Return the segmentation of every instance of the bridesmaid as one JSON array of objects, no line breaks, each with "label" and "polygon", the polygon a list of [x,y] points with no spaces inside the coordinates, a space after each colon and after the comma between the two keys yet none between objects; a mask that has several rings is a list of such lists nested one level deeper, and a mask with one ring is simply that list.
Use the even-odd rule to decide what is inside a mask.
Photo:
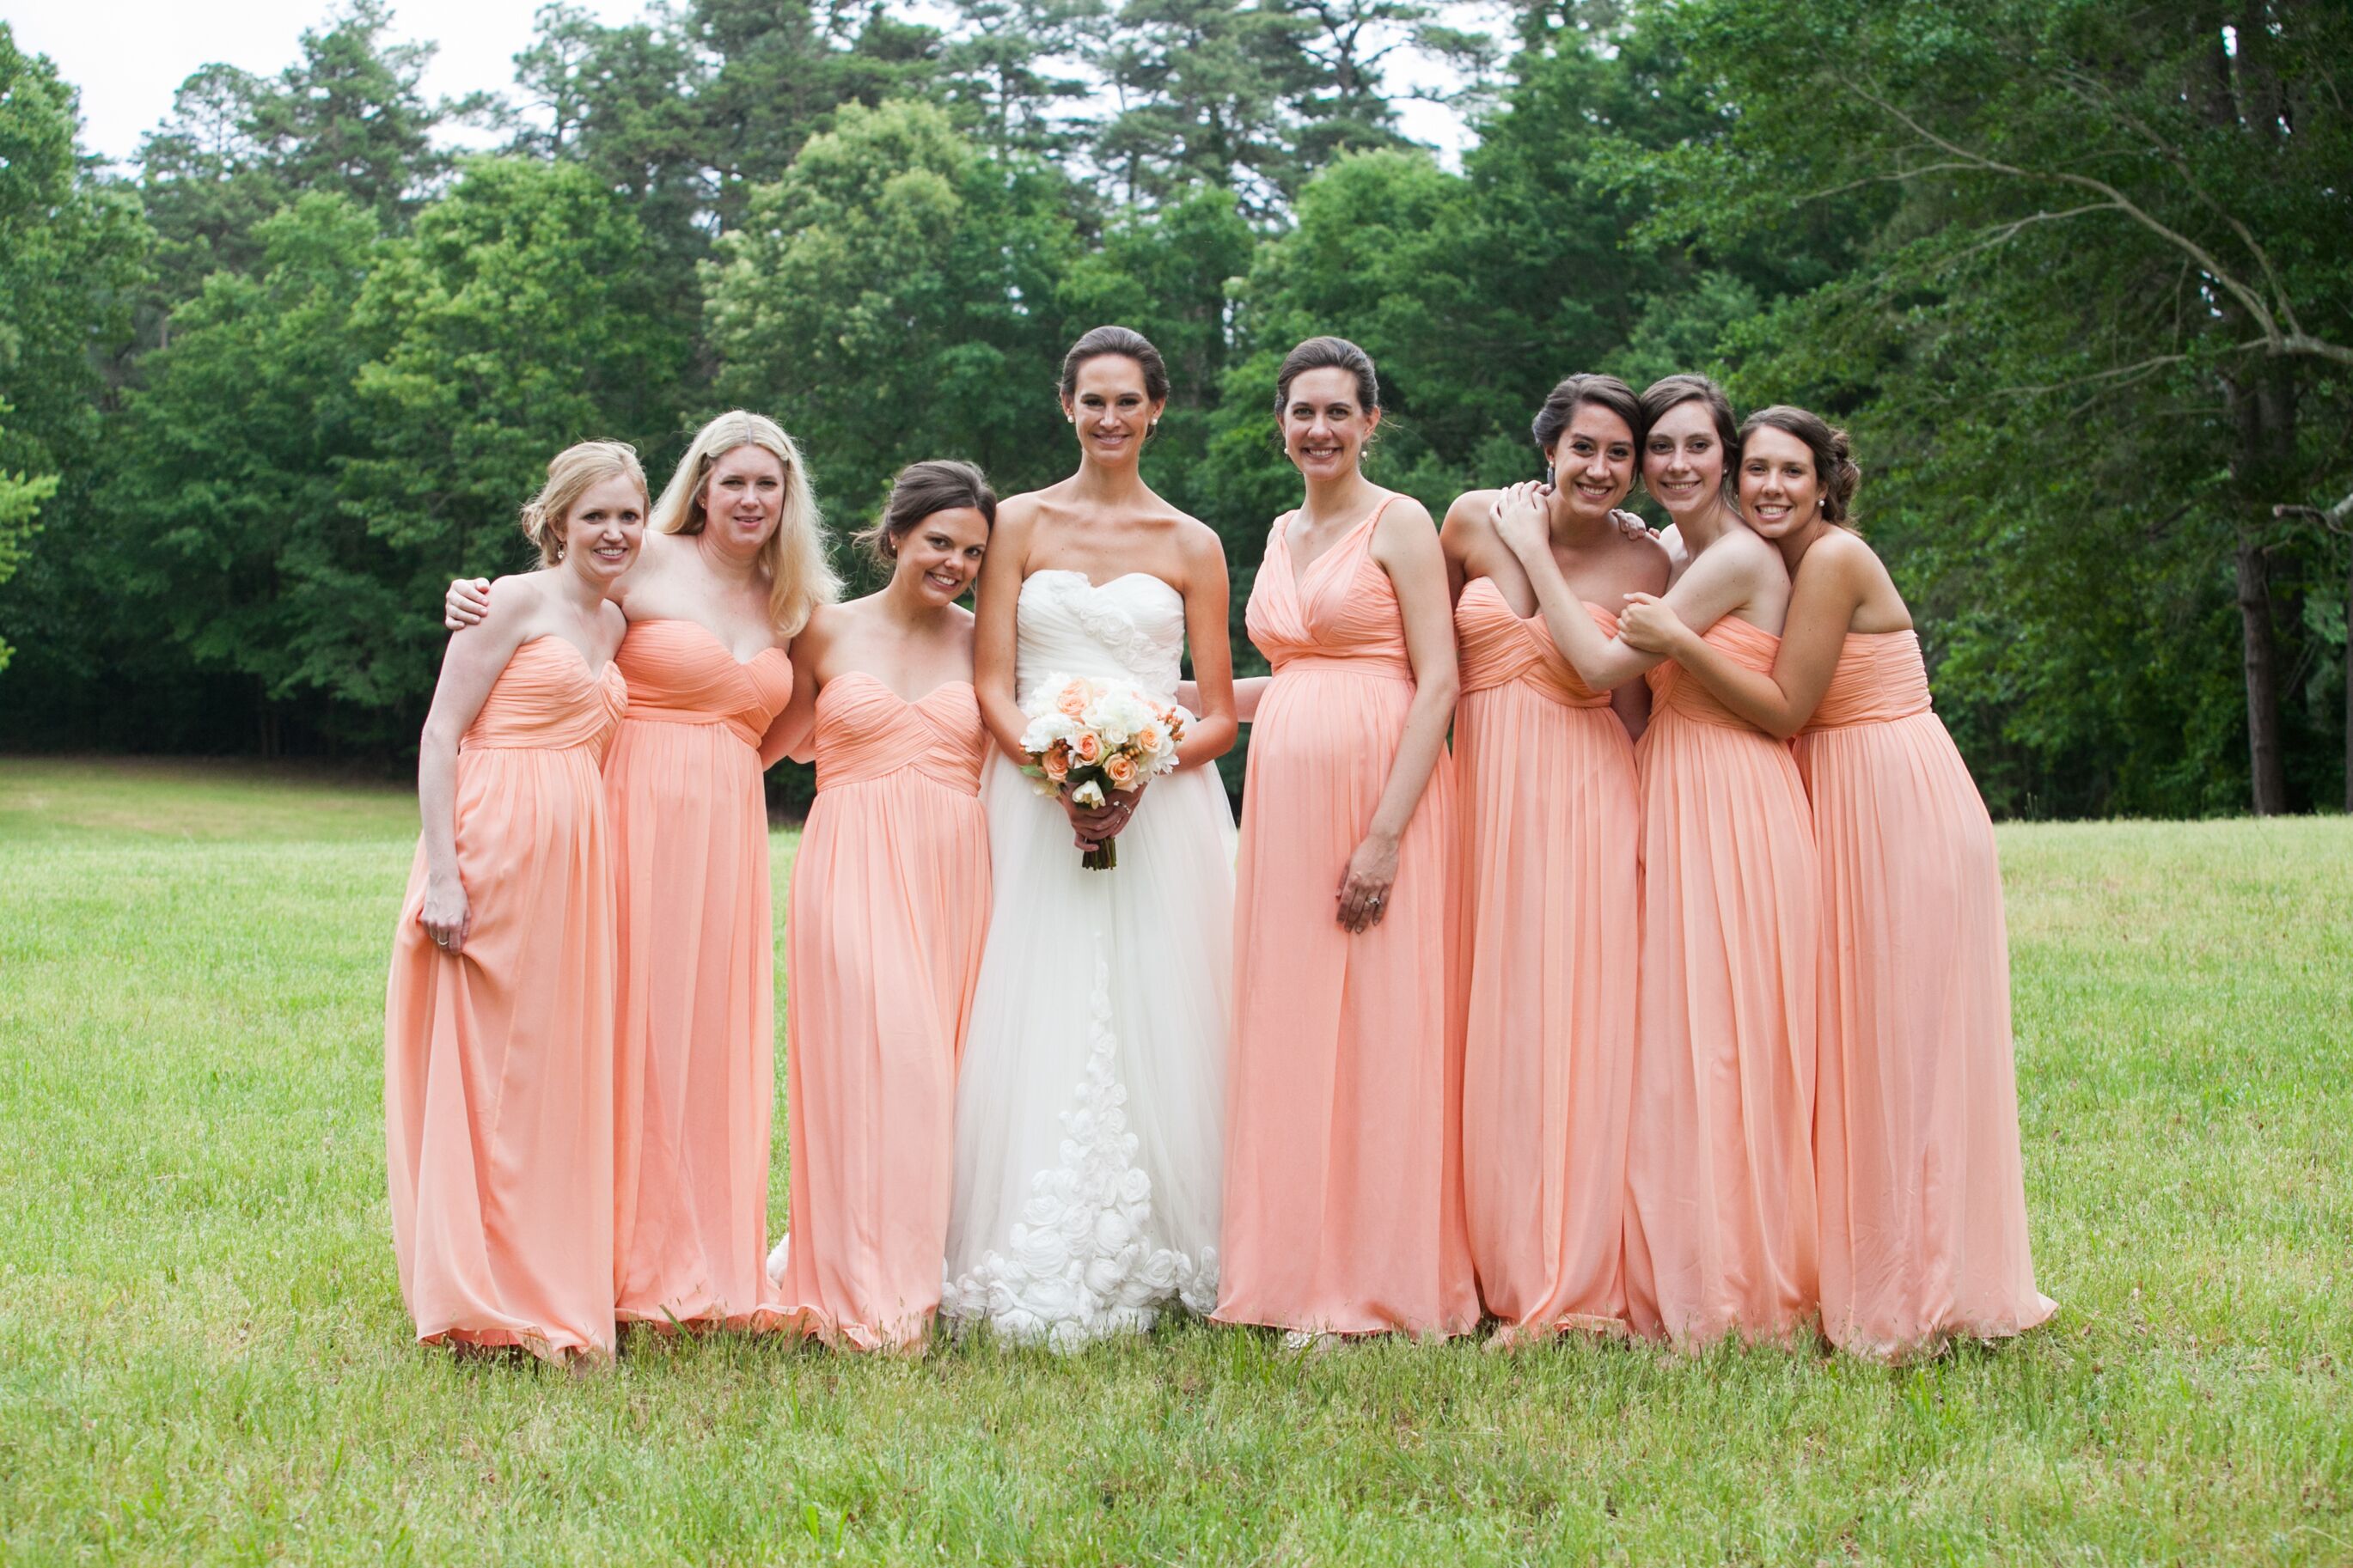
[{"label": "bridesmaid", "polygon": [[[763,769],[784,752],[777,723],[794,689],[787,643],[839,588],[823,555],[812,489],[799,449],[772,419],[738,410],[716,417],[699,431],[654,508],[642,558],[617,589],[630,629],[617,657],[633,699],[605,766],[619,891],[620,982],[617,1034],[616,1297],[619,1320],[680,1326],[778,1327],[781,1299],[764,1271],[773,1095],[773,930]],[[467,595],[455,584],[449,610],[462,619]]]},{"label": "bridesmaid", "polygon": [[792,647],[799,681],[784,727],[793,753],[817,762],[818,790],[794,867],[787,926],[788,1072],[791,1230],[768,1260],[791,1321],[830,1344],[860,1350],[920,1349],[939,1302],[950,1198],[955,1078],[989,916],[990,850],[977,790],[988,743],[973,683],[974,616],[955,603],[976,577],[995,519],[996,500],[979,469],[959,461],[914,463],[898,476],[878,527],[859,537],[892,572],[881,593],[816,613]]},{"label": "bridesmaid", "polygon": [[[1625,1271],[1630,1321],[1636,1331],[1696,1348],[1727,1336],[1794,1342],[1818,1301],[1812,1139],[1815,1037],[1816,868],[1810,813],[1788,747],[1740,720],[1675,667],[1604,634],[1567,584],[1550,548],[1545,507],[1532,487],[1517,487],[1504,502],[1498,526],[1531,578],[1555,643],[1590,689],[1609,689],[1647,672],[1655,710],[1636,752],[1641,794],[1639,985],[1633,1109],[1630,1119]],[[1780,555],[1740,521],[1724,495],[1724,455],[1735,435],[1728,403],[1704,377],[1672,376],[1646,390],[1641,402],[1644,477],[1674,521],[1664,540],[1673,563],[1665,600],[1731,660],[1769,668],[1790,591]]]},{"label": "bridesmaid", "polygon": [[1443,555],[1425,509],[1366,479],[1359,460],[1381,417],[1373,363],[1356,344],[1320,336],[1292,350],[1279,374],[1276,409],[1286,452],[1307,483],[1304,504],[1275,521],[1248,610],[1248,631],[1275,670],[1258,707],[1237,874],[1234,1026],[1229,1076],[1219,1321],[1282,1326],[1301,1348],[1323,1336],[1400,1331],[1442,1336],[1469,1331],[1479,1316],[1463,1226],[1459,1141],[1460,1062],[1448,1005],[1452,798],[1444,740],[1458,686]]},{"label": "bridesmaid", "polygon": [[[1482,1301],[1504,1324],[1491,1343],[1500,1348],[1549,1337],[1567,1327],[1623,1332],[1627,1310],[1622,1265],[1627,1144],[1635,1042],[1639,794],[1632,741],[1648,716],[1648,690],[1639,680],[1603,693],[1586,685],[1546,633],[1530,576],[1489,521],[1498,492],[1471,491],[1451,507],[1440,537],[1457,598],[1454,617],[1463,690],[1454,720],[1454,759],[1462,801],[1459,837],[1463,893],[1458,1005],[1466,1016],[1462,1142],[1468,1235]],[[1663,592],[1670,574],[1666,552],[1646,533],[1630,538],[1612,517],[1637,475],[1644,422],[1635,392],[1613,376],[1587,374],[1566,379],[1534,420],[1534,439],[1551,467],[1546,548],[1601,639],[1617,630],[1610,609],[1630,594]]]},{"label": "bridesmaid", "polygon": [[1757,533],[1777,544],[1795,578],[1786,633],[1769,674],[1724,657],[1658,600],[1641,595],[1626,613],[1626,640],[1671,656],[1737,715],[1778,736],[1798,735],[1797,760],[1812,801],[1823,928],[1816,1138],[1824,1329],[1843,1350],[1892,1360],[1932,1350],[1953,1334],[1989,1339],[2033,1328],[2056,1309],[2035,1287],[2022,1186],[2002,897],[1990,821],[1957,752],[1933,710],[1913,620],[1884,566],[1847,520],[1860,476],[1844,434],[1801,408],[1772,407],[1752,416],[1742,428],[1738,475],[1742,510]]},{"label": "bridesmaid", "polygon": [[480,624],[451,639],[421,740],[418,786],[423,827],[395,942],[386,1000],[385,1107],[390,1203],[402,1293],[423,1342],[521,1347],[550,1362],[612,1354],[613,1015],[616,940],[610,831],[597,768],[628,697],[613,658],[625,627],[608,596],[639,553],[647,488],[634,451],[619,443],[590,442],[560,452],[522,521],[548,570],[499,580]]}]

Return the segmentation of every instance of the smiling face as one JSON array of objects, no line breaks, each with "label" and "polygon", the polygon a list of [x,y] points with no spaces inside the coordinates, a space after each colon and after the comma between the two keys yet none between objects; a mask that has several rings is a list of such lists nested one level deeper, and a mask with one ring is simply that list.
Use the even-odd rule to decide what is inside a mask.
[{"label": "smiling face", "polygon": [[707,531],[733,550],[748,553],[760,548],[775,532],[781,518],[786,491],[786,472],[777,456],[760,446],[747,444],[723,453],[714,459],[702,496]]},{"label": "smiling face", "polygon": [[1653,423],[1646,439],[1641,470],[1647,489],[1672,515],[1683,515],[1711,504],[1721,492],[1727,459],[1718,425],[1706,405],[1698,399],[1689,399],[1667,410]]},{"label": "smiling face", "polygon": [[616,475],[593,484],[574,504],[564,520],[562,565],[584,574],[604,590],[634,564],[642,540],[648,504],[641,486],[624,475]]},{"label": "smiling face", "polygon": [[1309,481],[1344,478],[1357,467],[1364,447],[1380,420],[1380,410],[1361,405],[1357,375],[1344,368],[1325,367],[1301,372],[1290,383],[1279,418],[1285,454]]},{"label": "smiling face", "polygon": [[1768,426],[1751,429],[1744,442],[1738,477],[1740,508],[1750,527],[1762,537],[1778,541],[1820,521],[1822,489],[1812,450],[1797,436]]},{"label": "smiling face", "polygon": [[927,514],[894,542],[893,586],[911,585],[931,605],[944,606],[961,597],[977,575],[990,536],[989,520],[976,507],[954,507]]},{"label": "smiling face", "polygon": [[1062,402],[1066,416],[1072,420],[1084,452],[1097,462],[1114,465],[1134,460],[1147,435],[1161,416],[1165,405],[1149,398],[1144,365],[1125,354],[1096,353],[1075,369],[1073,390]]},{"label": "smiling face", "polygon": [[1555,490],[1571,515],[1588,521],[1599,520],[1623,501],[1635,477],[1636,457],[1632,429],[1621,416],[1597,403],[1578,404],[1548,457],[1553,464]]}]

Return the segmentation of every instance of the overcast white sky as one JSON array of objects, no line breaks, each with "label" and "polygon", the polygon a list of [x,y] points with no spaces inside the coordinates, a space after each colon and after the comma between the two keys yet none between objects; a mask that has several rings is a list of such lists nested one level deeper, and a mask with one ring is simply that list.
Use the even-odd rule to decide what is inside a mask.
[{"label": "overcast white sky", "polygon": [[[197,4],[191,0],[0,0],[0,17],[12,25],[19,47],[47,55],[80,93],[86,149],[118,161],[130,158],[142,136],[168,113],[177,86],[200,66],[218,60],[260,74],[273,74],[296,59],[301,31],[322,24],[332,9],[332,0],[229,0],[224,4]],[[424,86],[430,96],[456,96],[477,89],[504,89],[512,82],[512,57],[529,43],[538,0],[395,0],[395,29],[403,38],[432,40],[440,46]],[[639,0],[580,0],[607,23],[629,20],[640,11]]]},{"label": "overcast white sky", "polygon": [[[259,74],[273,74],[295,59],[302,29],[322,25],[332,9],[332,0],[234,0],[208,5],[191,0],[0,0],[0,19],[12,25],[19,47],[48,56],[80,94],[85,149],[118,162],[130,159],[142,136],[166,116],[178,84],[204,64],[222,61]],[[404,38],[434,41],[439,48],[424,85],[428,95],[456,97],[473,90],[504,90],[512,85],[512,58],[531,38],[538,0],[395,0],[394,30]],[[1404,131],[1452,154],[1463,140],[1461,123],[1451,112],[1425,102],[1398,104]],[[642,13],[642,0],[579,0],[608,24],[627,21]]]}]

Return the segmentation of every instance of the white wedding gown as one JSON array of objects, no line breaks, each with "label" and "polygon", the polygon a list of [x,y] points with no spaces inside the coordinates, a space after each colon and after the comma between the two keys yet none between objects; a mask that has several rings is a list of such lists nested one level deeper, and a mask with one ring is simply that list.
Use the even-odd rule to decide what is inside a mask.
[{"label": "white wedding gown", "polygon": [[[1071,1349],[1112,1332],[1146,1329],[1172,1299],[1204,1316],[1215,1306],[1221,1179],[1224,1069],[1230,1009],[1234,820],[1215,768],[1195,767],[1155,780],[1118,840],[1115,868],[1085,870],[1063,811],[998,752],[983,781],[994,884],[992,914],[959,1074],[943,1313],[960,1327],[985,1322],[1000,1336]],[[1023,702],[1050,674],[1124,678],[1158,700],[1173,700],[1186,637],[1183,598],[1161,578],[1134,572],[1097,586],[1077,572],[1045,570],[1025,579],[1018,604],[1017,689]]]}]

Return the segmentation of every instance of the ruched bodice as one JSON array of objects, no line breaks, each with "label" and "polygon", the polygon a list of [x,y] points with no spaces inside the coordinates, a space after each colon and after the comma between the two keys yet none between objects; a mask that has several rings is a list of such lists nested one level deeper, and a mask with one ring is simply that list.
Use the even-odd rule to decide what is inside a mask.
[{"label": "ruched bodice", "polygon": [[[1689,679],[1680,666],[1671,660],[1655,667],[1647,676],[1658,711],[1672,712],[1703,722],[1731,728],[1755,728],[1719,701],[1700,681]],[[1770,673],[1781,641],[1778,637],[1727,615],[1708,629],[1703,639],[1736,662],[1761,673]]]},{"label": "ruched bodice", "polygon": [[1184,598],[1173,585],[1149,574],[1132,571],[1098,586],[1079,571],[1048,568],[1032,574],[1022,584],[1018,606],[1017,699],[1026,704],[1039,683],[1054,674],[1126,679],[1160,701],[1174,699],[1187,636]]},{"label": "ruched bodice", "polygon": [[562,750],[588,745],[601,752],[628,704],[628,693],[620,670],[609,661],[601,673],[592,673],[584,656],[569,640],[551,633],[522,644],[511,658],[460,742],[460,752],[495,749]]},{"label": "ruched bodice", "polygon": [[1371,556],[1370,539],[1390,496],[1311,563],[1303,580],[1294,571],[1286,535],[1295,513],[1286,513],[1274,522],[1245,616],[1248,634],[1278,674],[1289,667],[1345,668],[1353,674],[1411,679],[1400,608],[1388,574]]},{"label": "ruched bodice", "polygon": [[631,720],[723,726],[756,751],[772,719],[790,701],[794,672],[783,648],[765,648],[748,661],[738,661],[714,634],[695,620],[656,618],[632,622],[615,659],[628,685]]},{"label": "ruched bodice", "polygon": [[956,793],[976,796],[988,744],[973,687],[964,680],[947,682],[911,703],[874,676],[853,671],[826,682],[816,701],[815,755],[819,792],[911,770]]},{"label": "ruched bodice", "polygon": [[[1467,584],[1454,612],[1462,695],[1516,682],[1563,706],[1606,709],[1611,701],[1608,693],[1592,691],[1556,648],[1541,615],[1523,618],[1514,614],[1492,579],[1482,578]],[[1606,638],[1616,636],[1617,617],[1588,601],[1583,605]]]},{"label": "ruched bodice", "polygon": [[1931,697],[1916,633],[1909,629],[1876,634],[1848,633],[1831,682],[1807,729],[1808,732],[1866,723],[1891,721],[1931,710]]}]

